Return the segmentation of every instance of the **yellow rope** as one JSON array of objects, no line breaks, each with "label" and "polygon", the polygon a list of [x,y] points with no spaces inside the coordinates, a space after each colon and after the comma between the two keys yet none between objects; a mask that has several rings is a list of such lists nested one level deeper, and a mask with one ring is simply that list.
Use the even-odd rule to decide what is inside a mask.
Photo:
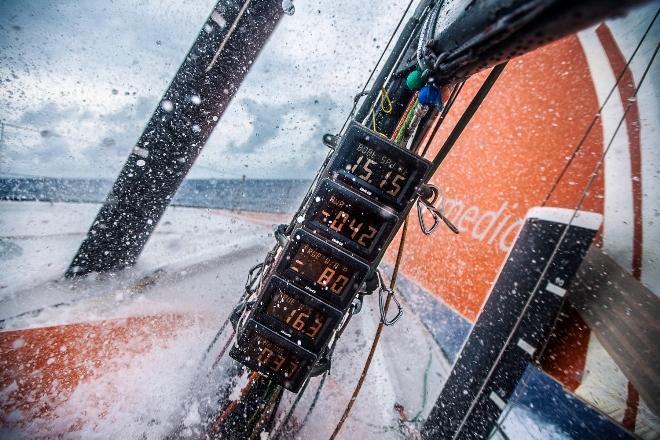
[{"label": "yellow rope", "polygon": [[[380,107],[384,114],[390,114],[393,110],[393,106],[390,98],[386,89],[383,87],[380,94]],[[371,110],[373,131],[383,136],[387,137],[386,135],[378,131],[376,121],[375,103]],[[384,105],[387,104],[387,107]]]}]

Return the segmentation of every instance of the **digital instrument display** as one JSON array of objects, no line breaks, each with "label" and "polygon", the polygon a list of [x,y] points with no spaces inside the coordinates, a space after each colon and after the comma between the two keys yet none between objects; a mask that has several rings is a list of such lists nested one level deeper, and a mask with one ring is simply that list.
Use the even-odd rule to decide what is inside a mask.
[{"label": "digital instrument display", "polygon": [[316,339],[326,321],[326,316],[319,310],[302,303],[282,290],[278,288],[276,292],[267,307],[266,313],[284,323],[293,330],[299,331],[313,340]]},{"label": "digital instrument display", "polygon": [[279,383],[286,388],[295,392],[299,389],[315,361],[315,357],[310,353],[288,342],[261,325],[253,321],[247,321],[245,330],[239,340],[239,345],[232,348],[230,355],[252,369],[258,371]]},{"label": "digital instrument display", "polygon": [[301,365],[302,360],[297,356],[259,334],[255,332],[251,336],[245,345],[245,351],[248,356],[253,356],[258,365],[267,369],[289,380],[293,380]]},{"label": "digital instrument display", "polygon": [[325,255],[307,243],[303,243],[300,247],[289,265],[289,269],[299,274],[304,278],[328,290],[333,294],[341,296],[346,289],[353,275],[353,271],[348,267],[337,260]]},{"label": "digital instrument display", "polygon": [[334,178],[338,179],[374,200],[390,205],[397,209],[403,208],[414,196],[415,188],[428,169],[428,162],[423,159],[356,124],[349,127],[336,153],[337,157],[330,167],[329,173]]},{"label": "digital instrument display", "polygon": [[405,165],[398,162],[389,156],[371,147],[359,142],[356,147],[347,155],[343,157],[340,166],[349,173],[355,176],[365,182],[376,186],[394,198],[399,195],[403,187],[407,183],[410,172]]},{"label": "digital instrument display", "polygon": [[291,284],[278,276],[274,275],[269,280],[262,296],[259,300],[254,313],[253,318],[300,346],[314,352],[324,346],[327,341],[329,334],[341,319],[342,313]]},{"label": "digital instrument display", "polygon": [[367,265],[321,240],[303,229],[298,228],[291,235],[290,241],[277,268],[277,272],[307,292],[339,309],[344,310],[349,304],[369,270]]},{"label": "digital instrument display", "polygon": [[416,196],[416,191],[430,167],[429,162],[402,148],[356,122],[352,122],[334,150],[327,167],[305,201],[287,240],[279,240],[283,247],[260,287],[256,301],[250,301],[244,325],[237,328],[237,342],[230,351],[231,357],[294,392],[298,393],[364,282],[393,237],[394,233]]},{"label": "digital instrument display", "polygon": [[329,196],[322,208],[315,215],[314,220],[323,224],[327,224],[330,229],[340,234],[356,243],[363,248],[367,249],[371,247],[377,234],[381,227],[379,219],[369,215],[362,210],[360,206],[352,204],[338,195],[333,194]]},{"label": "digital instrument display", "polygon": [[396,223],[397,218],[394,214],[380,207],[331,181],[327,180],[322,183],[313,200],[309,215],[311,224],[320,228],[318,232],[329,237],[333,242],[350,250],[370,260],[374,259],[386,243],[382,243],[381,236],[388,236]]}]

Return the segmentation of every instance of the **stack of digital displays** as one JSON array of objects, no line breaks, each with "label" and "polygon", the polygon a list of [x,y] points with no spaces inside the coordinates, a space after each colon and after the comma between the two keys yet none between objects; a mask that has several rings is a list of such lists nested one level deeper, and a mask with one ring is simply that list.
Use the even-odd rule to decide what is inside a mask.
[{"label": "stack of digital displays", "polygon": [[311,196],[305,203],[287,243],[268,272],[255,304],[237,337],[237,342],[230,352],[230,356],[294,392],[298,391],[316,363],[366,279],[376,268],[386,249],[414,202],[419,185],[423,182],[429,167],[428,162],[357,123],[352,123],[333,152]]}]

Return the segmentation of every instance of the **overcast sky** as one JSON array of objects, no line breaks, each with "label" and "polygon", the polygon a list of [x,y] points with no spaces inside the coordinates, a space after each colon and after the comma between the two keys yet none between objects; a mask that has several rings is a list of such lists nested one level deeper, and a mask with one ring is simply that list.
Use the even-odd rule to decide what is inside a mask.
[{"label": "overcast sky", "polygon": [[[25,1],[0,1],[0,119],[6,123],[0,151],[1,174],[83,177],[115,177],[216,1],[203,0]],[[336,131],[349,111],[353,96],[359,91],[406,5],[408,0],[297,0],[294,16],[285,16],[252,69],[189,175],[193,177],[237,178],[244,174],[253,178],[312,177],[326,152],[319,140],[322,133]]]}]

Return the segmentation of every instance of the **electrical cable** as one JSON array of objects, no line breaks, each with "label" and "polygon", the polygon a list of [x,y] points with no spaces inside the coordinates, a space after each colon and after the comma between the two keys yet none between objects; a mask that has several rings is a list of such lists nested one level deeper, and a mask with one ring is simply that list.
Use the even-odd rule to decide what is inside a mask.
[{"label": "electrical cable", "polygon": [[416,91],[413,96],[403,113],[406,116],[400,119],[391,137],[395,140],[395,142],[400,144],[400,138],[399,140],[400,133],[402,129],[409,117],[411,117],[414,112],[415,107],[417,104],[417,97],[419,92]]},{"label": "electrical cable", "polygon": [[246,385],[241,389],[239,397],[237,400],[232,400],[227,406],[220,416],[217,417],[209,428],[206,432],[207,436],[212,438],[213,434],[217,433],[225,419],[229,416],[238,405],[242,397],[246,395],[252,387],[255,381],[260,375],[256,372],[252,372],[249,376]]}]

